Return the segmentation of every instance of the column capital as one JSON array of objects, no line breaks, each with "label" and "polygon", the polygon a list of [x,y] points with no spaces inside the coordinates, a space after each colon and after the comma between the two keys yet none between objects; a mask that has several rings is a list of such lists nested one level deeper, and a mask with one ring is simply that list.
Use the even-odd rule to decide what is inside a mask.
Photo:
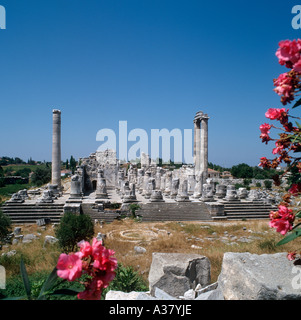
[{"label": "column capital", "polygon": [[202,111],[198,111],[195,116],[194,118],[194,122],[197,121],[199,121],[203,119],[209,119],[208,114],[206,114]]}]

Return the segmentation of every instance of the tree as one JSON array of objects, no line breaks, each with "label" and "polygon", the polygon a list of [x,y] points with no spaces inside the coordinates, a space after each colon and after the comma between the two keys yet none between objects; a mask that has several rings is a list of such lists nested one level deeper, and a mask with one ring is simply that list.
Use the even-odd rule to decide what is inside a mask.
[{"label": "tree", "polygon": [[7,235],[11,232],[11,223],[10,218],[6,215],[0,210],[0,242],[4,242],[3,241]]},{"label": "tree", "polygon": [[51,169],[48,167],[37,167],[31,177],[31,182],[36,185],[39,186],[40,186],[47,183],[51,181]]},{"label": "tree", "polygon": [[71,155],[69,163],[69,166],[72,172],[72,174],[74,174],[76,167],[77,164],[76,161],[72,155]]},{"label": "tree", "polygon": [[232,167],[231,170],[231,174],[236,178],[249,178],[247,179],[253,178],[253,168],[248,165],[244,163],[237,165]]},{"label": "tree", "polygon": [[62,218],[61,217],[60,223],[55,232],[57,239],[58,237],[60,247],[67,253],[75,250],[78,243],[82,240],[90,241],[94,234],[94,226],[91,217],[87,215],[83,214],[76,215],[70,212],[66,212]]}]

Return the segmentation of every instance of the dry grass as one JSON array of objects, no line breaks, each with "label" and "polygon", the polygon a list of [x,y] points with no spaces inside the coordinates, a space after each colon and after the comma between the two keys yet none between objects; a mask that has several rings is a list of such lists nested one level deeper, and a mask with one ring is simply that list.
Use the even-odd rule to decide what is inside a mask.
[{"label": "dry grass", "polygon": [[[283,237],[269,228],[267,219],[263,221],[211,222],[207,223],[193,222],[175,222],[147,223],[135,222],[131,219],[126,219],[101,226],[95,226],[95,235],[99,232],[107,235],[105,246],[114,250],[118,262],[126,266],[132,266],[147,280],[153,252],[194,253],[207,256],[211,263],[211,274],[212,282],[216,281],[221,269],[222,260],[225,252],[247,252],[259,254],[281,252],[286,252],[295,249],[301,248],[301,239],[279,247],[274,246]],[[61,252],[59,247],[55,245],[49,245],[43,249],[44,235],[54,235],[53,227],[49,226],[43,231],[35,225],[22,226],[22,233],[40,233],[40,239],[28,244],[18,244],[4,249],[3,251],[15,250],[23,255],[29,273],[53,269]],[[12,262],[6,270],[7,276],[19,273],[19,266]],[[146,253],[135,253],[134,246],[142,246],[146,249]],[[239,242],[237,239],[251,237],[255,238],[250,242]]]}]

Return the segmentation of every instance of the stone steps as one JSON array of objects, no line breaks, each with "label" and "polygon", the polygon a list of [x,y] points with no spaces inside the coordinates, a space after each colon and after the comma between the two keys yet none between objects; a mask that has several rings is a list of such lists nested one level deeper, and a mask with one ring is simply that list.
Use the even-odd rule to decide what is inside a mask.
[{"label": "stone steps", "polygon": [[107,211],[107,210],[102,211],[98,211],[98,210],[93,208],[93,204],[82,204],[82,211],[83,213],[89,215],[94,221],[94,219],[101,220],[107,223],[110,223],[117,219],[120,215],[120,213],[118,212]]},{"label": "stone steps", "polygon": [[1,208],[4,214],[8,215],[12,223],[16,224],[25,223],[36,223],[37,220],[42,219],[48,219],[51,223],[55,223],[59,222],[62,216],[63,212],[63,208],[64,204],[59,203],[43,204],[39,204],[13,203],[5,203]]},{"label": "stone steps", "polygon": [[262,201],[247,202],[243,201],[239,202],[240,201],[234,201],[232,202],[225,202],[224,205],[224,210],[227,220],[231,220],[252,219],[268,219],[269,217],[270,211],[275,210],[275,207],[272,205],[263,203]]},{"label": "stone steps", "polygon": [[156,203],[150,203],[142,204],[140,209],[136,211],[136,215],[140,215],[143,221],[191,221],[207,221],[212,219],[207,208],[206,205],[200,202],[188,202],[168,203],[160,202]]}]

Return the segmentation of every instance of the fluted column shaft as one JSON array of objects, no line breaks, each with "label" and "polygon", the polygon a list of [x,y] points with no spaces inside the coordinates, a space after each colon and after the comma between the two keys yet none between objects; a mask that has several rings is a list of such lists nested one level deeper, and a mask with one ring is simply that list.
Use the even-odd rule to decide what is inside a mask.
[{"label": "fluted column shaft", "polygon": [[200,172],[203,173],[203,177],[206,178],[207,178],[208,174],[208,118],[202,118],[201,121],[201,153],[200,158],[201,156],[200,167]]},{"label": "fluted column shaft", "polygon": [[200,155],[201,149],[200,130],[200,122],[199,120],[195,120],[194,123],[194,160],[196,173],[200,171],[200,160],[201,162]]},{"label": "fluted column shaft", "polygon": [[59,110],[53,110],[53,125],[52,146],[52,184],[54,185],[58,185],[58,188],[61,189],[61,111]]}]

